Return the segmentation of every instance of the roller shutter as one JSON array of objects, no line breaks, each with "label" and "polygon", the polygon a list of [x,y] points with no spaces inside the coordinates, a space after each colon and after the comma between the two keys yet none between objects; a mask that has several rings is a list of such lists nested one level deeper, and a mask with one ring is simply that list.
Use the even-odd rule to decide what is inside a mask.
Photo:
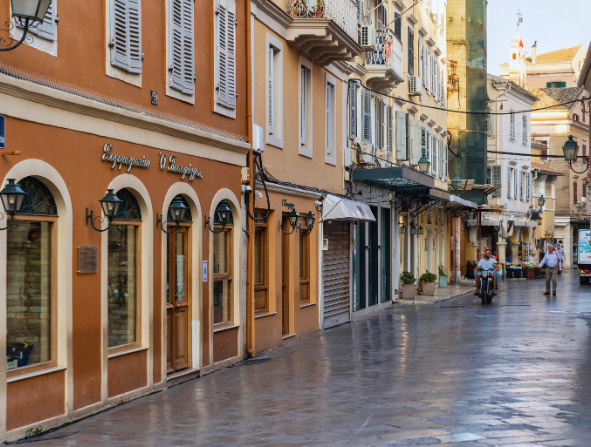
[{"label": "roller shutter", "polygon": [[324,238],[328,240],[328,250],[323,251],[323,289],[324,293],[323,324],[324,329],[350,321],[350,232],[350,222],[333,222],[324,224]]}]

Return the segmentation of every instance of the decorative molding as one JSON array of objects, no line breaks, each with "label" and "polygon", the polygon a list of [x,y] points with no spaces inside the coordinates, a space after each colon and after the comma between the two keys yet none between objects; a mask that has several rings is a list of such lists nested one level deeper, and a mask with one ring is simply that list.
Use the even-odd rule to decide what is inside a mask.
[{"label": "decorative molding", "polygon": [[416,25],[418,22],[418,20],[415,15],[411,13],[408,17],[408,21],[413,25]]},{"label": "decorative molding", "polygon": [[429,127],[433,127],[436,123],[433,119],[430,119],[427,123],[427,124]]},{"label": "decorative molding", "polygon": [[281,26],[285,29],[293,22],[293,18],[288,14],[274,2],[269,0],[252,0],[252,2],[257,8],[257,15],[262,12],[264,14],[275,21]]},{"label": "decorative molding", "polygon": [[415,114],[419,111],[418,107],[415,107],[417,106],[411,104],[411,105],[408,106],[408,113]]},{"label": "decorative molding", "polygon": [[394,0],[393,2],[396,7],[401,11],[405,10],[407,8],[402,0]]},{"label": "decorative molding", "polygon": [[429,47],[433,47],[435,44],[435,42],[430,36],[427,40],[426,38],[426,42]]},{"label": "decorative molding", "polygon": [[395,96],[394,99],[395,103],[402,106],[403,105],[407,102],[402,98],[399,96]]},{"label": "decorative molding", "polygon": [[[322,194],[319,192],[310,191],[294,187],[273,183],[267,182],[266,186],[269,191],[301,197],[305,198],[318,199],[322,199]],[[262,184],[257,183],[257,188],[262,188]]]},{"label": "decorative molding", "polygon": [[428,34],[424,27],[421,26],[418,30],[418,32],[421,37],[424,37]]},{"label": "decorative molding", "polygon": [[441,56],[442,52],[439,48],[439,47],[436,46],[433,51],[434,51],[434,53],[437,57]]},{"label": "decorative molding", "polygon": [[429,117],[425,114],[424,113],[420,114],[420,120],[422,121],[426,121],[428,118]]}]

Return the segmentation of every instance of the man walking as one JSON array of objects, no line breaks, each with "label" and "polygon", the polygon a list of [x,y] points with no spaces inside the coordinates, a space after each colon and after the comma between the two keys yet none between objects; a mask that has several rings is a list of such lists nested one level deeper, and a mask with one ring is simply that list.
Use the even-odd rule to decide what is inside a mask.
[{"label": "man walking", "polygon": [[[561,263],[563,263],[565,259],[564,258],[564,250],[565,249],[561,248],[560,244],[557,244],[556,246],[556,250],[554,250],[558,253]],[[561,273],[561,271],[558,272]]]},{"label": "man walking", "polygon": [[562,271],[562,262],[558,253],[554,250],[554,246],[551,244],[548,245],[548,250],[539,266],[542,268],[546,265],[546,291],[543,295],[550,295],[551,289],[550,283],[552,282],[552,295],[556,296],[557,278],[557,272]]}]

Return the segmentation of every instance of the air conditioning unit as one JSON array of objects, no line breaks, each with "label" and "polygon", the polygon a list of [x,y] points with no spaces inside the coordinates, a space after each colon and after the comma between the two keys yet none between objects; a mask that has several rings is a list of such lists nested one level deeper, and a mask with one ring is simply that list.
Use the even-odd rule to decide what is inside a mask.
[{"label": "air conditioning unit", "polygon": [[374,25],[362,25],[360,29],[360,45],[364,50],[369,51],[374,51],[376,43],[376,31]]},{"label": "air conditioning unit", "polygon": [[358,151],[357,164],[366,164],[374,165],[374,148],[373,143],[369,142],[360,143],[361,152]]},{"label": "air conditioning unit", "polygon": [[417,76],[410,76],[409,79],[409,95],[421,95],[422,97],[423,91],[423,81],[421,77]]},{"label": "air conditioning unit", "polygon": [[344,164],[345,168],[350,168],[353,164],[353,153],[355,149],[347,147],[346,149],[345,147],[344,160]]},{"label": "air conditioning unit", "polygon": [[253,124],[252,147],[253,151],[259,153],[263,153],[265,149],[265,136],[264,129],[261,125]]}]

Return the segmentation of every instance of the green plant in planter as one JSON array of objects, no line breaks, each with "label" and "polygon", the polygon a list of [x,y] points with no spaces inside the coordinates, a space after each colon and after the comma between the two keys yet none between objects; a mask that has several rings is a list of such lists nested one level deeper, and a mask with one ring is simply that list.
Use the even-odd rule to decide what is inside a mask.
[{"label": "green plant in planter", "polygon": [[428,271],[426,272],[419,277],[420,281],[424,283],[432,283],[436,281],[437,279],[437,275]]},{"label": "green plant in planter", "polygon": [[448,276],[446,270],[446,269],[444,265],[439,265],[438,269],[439,271],[439,276]]},{"label": "green plant in planter", "polygon": [[416,282],[416,278],[414,276],[411,272],[404,271],[401,275],[400,278],[402,286],[403,285],[411,285],[415,283]]}]

